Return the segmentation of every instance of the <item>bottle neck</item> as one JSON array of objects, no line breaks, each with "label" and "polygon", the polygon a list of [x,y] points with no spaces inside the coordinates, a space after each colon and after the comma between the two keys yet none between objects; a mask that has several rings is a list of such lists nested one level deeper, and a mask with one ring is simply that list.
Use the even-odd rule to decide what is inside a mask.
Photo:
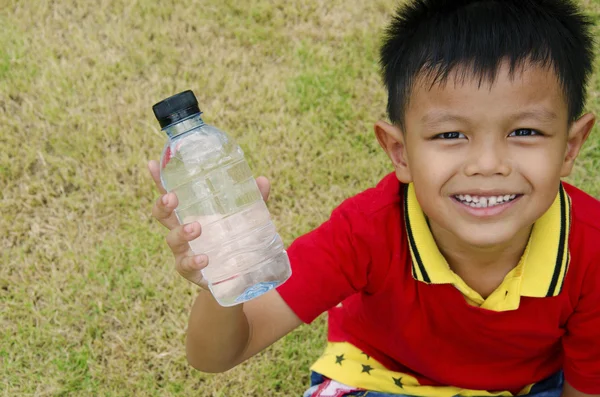
[{"label": "bottle neck", "polygon": [[167,135],[171,139],[191,130],[202,126],[205,124],[201,117],[201,113],[198,113],[171,125],[167,126],[163,130]]}]

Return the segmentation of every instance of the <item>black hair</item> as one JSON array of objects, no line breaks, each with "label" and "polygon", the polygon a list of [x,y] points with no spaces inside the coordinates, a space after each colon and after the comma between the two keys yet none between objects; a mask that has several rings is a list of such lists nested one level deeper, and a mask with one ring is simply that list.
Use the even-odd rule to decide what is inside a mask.
[{"label": "black hair", "polygon": [[409,0],[399,7],[386,31],[380,53],[380,63],[383,80],[388,92],[388,116],[393,123],[404,127],[404,113],[408,105],[412,88],[418,78],[427,77],[433,84],[445,82],[451,72],[461,69],[463,79],[469,77],[493,83],[503,61],[509,62],[511,75],[520,67],[533,64],[553,69],[562,87],[568,108],[569,121],[576,120],[583,110],[586,94],[586,85],[593,68],[594,46],[591,30],[592,21],[583,14],[572,0]]}]

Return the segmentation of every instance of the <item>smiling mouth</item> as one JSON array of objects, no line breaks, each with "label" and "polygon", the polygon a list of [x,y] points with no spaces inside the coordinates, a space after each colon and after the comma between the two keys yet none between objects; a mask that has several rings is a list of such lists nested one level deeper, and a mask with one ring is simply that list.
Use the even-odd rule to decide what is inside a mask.
[{"label": "smiling mouth", "polygon": [[454,195],[453,198],[462,204],[469,206],[473,208],[489,208],[499,206],[513,201],[523,195],[518,194],[511,194],[492,196],[487,196],[465,195],[459,194],[461,195]]}]

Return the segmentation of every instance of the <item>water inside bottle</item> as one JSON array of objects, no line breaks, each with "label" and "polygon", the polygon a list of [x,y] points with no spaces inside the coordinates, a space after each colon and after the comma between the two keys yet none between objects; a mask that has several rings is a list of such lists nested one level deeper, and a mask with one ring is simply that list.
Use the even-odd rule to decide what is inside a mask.
[{"label": "water inside bottle", "polygon": [[220,303],[227,306],[242,302],[277,286],[290,276],[289,263],[282,242],[271,221],[269,213],[241,149],[224,134],[214,127],[203,125],[201,129],[187,134],[168,145],[163,156],[161,176],[166,190],[176,192],[179,202],[176,212],[179,222],[185,224],[196,221],[202,225],[202,235],[189,244],[195,254],[204,253],[209,256],[209,266],[203,270],[204,277],[209,281],[211,290]]}]

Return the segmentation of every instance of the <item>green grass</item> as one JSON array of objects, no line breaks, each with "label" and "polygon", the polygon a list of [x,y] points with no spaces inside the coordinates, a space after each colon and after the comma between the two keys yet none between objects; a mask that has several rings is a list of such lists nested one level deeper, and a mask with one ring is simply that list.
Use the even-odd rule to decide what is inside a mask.
[{"label": "green grass", "polygon": [[[324,0],[257,0],[153,1],[149,0],[97,2],[3,0],[0,15],[0,216],[0,330],[0,395],[25,395],[278,396],[297,395],[308,386],[308,368],[326,343],[324,318],[297,330],[255,358],[225,374],[209,375],[190,370],[185,361],[184,338],[188,311],[197,290],[175,273],[164,239],[165,230],[150,218],[150,209],[157,195],[145,169],[147,159],[158,158],[164,141],[151,112],[152,103],[189,87],[197,93],[207,121],[231,132],[245,150],[255,173],[267,175],[274,185],[269,207],[286,243],[322,222],[340,201],[376,183],[390,168],[372,133],[372,122],[384,117],[385,97],[377,72],[377,44],[395,2],[391,0],[360,1]],[[599,198],[600,135],[596,129],[587,144],[570,181]],[[600,114],[600,74],[594,74],[588,107]],[[589,12],[600,20],[600,0],[583,1]]]}]

